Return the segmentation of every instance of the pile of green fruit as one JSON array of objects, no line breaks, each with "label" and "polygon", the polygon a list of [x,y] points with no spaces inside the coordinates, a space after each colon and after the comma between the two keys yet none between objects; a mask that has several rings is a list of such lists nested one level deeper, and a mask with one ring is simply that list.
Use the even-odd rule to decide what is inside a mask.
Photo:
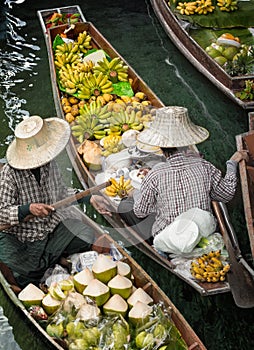
[{"label": "pile of green fruit", "polygon": [[[47,295],[34,285],[30,284],[19,294],[19,298],[26,307],[32,307],[33,315],[36,319],[40,316],[48,334],[54,338],[60,339],[65,348],[71,350],[81,350],[85,349],[102,350],[114,349],[119,350],[158,349],[163,350],[175,348],[182,350],[186,350],[187,347],[178,330],[172,321],[169,312],[162,303],[155,304],[152,298],[143,288],[135,286],[131,268],[125,261],[113,261],[111,257],[103,254],[99,254],[91,269],[86,268],[76,274],[69,279],[54,283],[49,287]],[[37,310],[37,318],[35,313]]]}]

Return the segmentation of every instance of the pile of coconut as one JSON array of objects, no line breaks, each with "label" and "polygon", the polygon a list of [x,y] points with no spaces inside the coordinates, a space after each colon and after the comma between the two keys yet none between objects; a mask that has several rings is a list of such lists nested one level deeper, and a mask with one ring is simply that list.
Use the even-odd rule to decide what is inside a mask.
[{"label": "pile of coconut", "polygon": [[[141,288],[135,287],[131,269],[128,263],[121,261],[113,261],[111,257],[103,254],[99,254],[91,269],[86,268],[67,279],[57,282],[52,283],[46,294],[34,285],[30,284],[19,293],[18,297],[29,310],[32,315],[38,320],[47,320],[46,330],[49,335],[58,338],[64,338],[67,342],[69,350],[88,348],[91,344],[89,343],[90,339],[94,345],[98,346],[99,339],[109,327],[105,324],[110,323],[114,317],[116,317],[110,328],[110,337],[114,336],[113,345],[117,348],[115,344],[119,342],[117,337],[122,334],[119,339],[122,345],[119,349],[125,349],[124,344],[128,344],[130,335],[129,326],[134,327],[138,327],[148,322],[154,311],[154,305],[153,300],[149,294]],[[84,338],[83,333],[89,329],[90,335],[84,344]],[[165,330],[163,337],[164,340],[169,334],[164,326]],[[153,324],[158,324],[158,316]],[[95,332],[98,339],[95,341]],[[170,321],[170,329],[172,329],[172,324]],[[112,331],[117,328],[117,332]],[[81,345],[76,345],[78,341]],[[154,338],[150,341],[155,341]]]}]

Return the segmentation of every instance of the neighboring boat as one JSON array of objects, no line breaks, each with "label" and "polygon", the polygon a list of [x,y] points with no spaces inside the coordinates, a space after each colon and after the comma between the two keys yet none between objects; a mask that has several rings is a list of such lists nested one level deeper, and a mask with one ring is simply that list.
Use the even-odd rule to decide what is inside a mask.
[{"label": "neighboring boat", "polygon": [[[160,254],[150,245],[145,241],[141,240],[138,234],[124,223],[117,213],[113,213],[113,217],[105,216],[106,220],[121,234],[124,240],[129,244],[134,245],[150,258],[171,272],[179,277],[190,285],[202,295],[211,295],[231,291],[227,281],[223,281],[214,283],[202,282],[197,281],[189,274],[186,275],[186,271],[182,271],[181,269],[177,269],[171,261]],[[96,184],[96,176],[99,171],[93,171],[86,166],[81,155],[77,151],[80,144],[75,137],[71,137],[68,149],[68,154],[78,178],[83,186],[92,186]],[[48,47],[50,48],[49,55],[49,59],[51,76],[53,92],[57,114],[60,118],[65,118],[65,114],[62,107],[61,99],[63,95],[58,86],[53,54],[53,43],[56,36],[64,32],[68,26],[55,27],[48,31]],[[73,38],[85,30],[92,36],[92,45],[97,48],[102,49],[112,57],[120,57],[124,60],[95,27],[90,23],[77,23],[71,34]],[[162,107],[163,105],[159,98],[155,95],[145,83],[132,68],[128,64],[130,77],[134,82],[134,91],[143,91],[155,108]],[[114,211],[114,205],[110,199],[106,196],[104,197],[108,199]]]},{"label": "neighboring boat", "polygon": [[[137,288],[141,288],[153,299],[153,303],[156,304],[162,303],[171,314],[171,319],[179,331],[189,350],[205,350],[206,348],[194,331],[187,322],[179,311],[171,301],[144,270],[130,257],[122,247],[118,246],[116,242],[100,228],[101,227],[83,213],[76,206],[72,210],[78,210],[83,217],[83,221],[88,225],[91,226],[98,236],[100,236],[100,244],[105,250],[105,248],[109,250],[112,245],[117,249],[122,261],[129,265],[134,279],[134,283]],[[53,338],[46,332],[44,327],[33,317],[29,311],[14,293],[2,273],[0,271],[0,284],[7,296],[31,325],[36,333],[46,345],[46,347],[61,350],[66,349],[66,344],[60,339]]]},{"label": "neighboring boat", "polygon": [[[178,19],[171,9],[168,0],[151,0],[151,4],[155,13],[168,36],[180,51],[188,60],[189,62],[215,85],[219,89],[227,96],[236,103],[245,109],[254,109],[254,99],[248,100],[242,100],[235,95],[235,93],[240,91],[245,88],[245,81],[250,80],[254,81],[254,74],[244,75],[231,77],[215,60],[208,55],[204,48],[202,48],[199,44],[190,34],[189,26],[187,21],[190,16],[185,16],[184,20]],[[193,29],[191,33],[199,31],[194,29]],[[225,33],[231,29],[225,29]]]},{"label": "neighboring boat", "polygon": [[249,237],[250,245],[252,256],[254,262],[254,195],[253,197],[254,189],[254,165],[253,161],[254,157],[254,113],[250,111],[249,116],[249,124],[250,130],[247,132],[236,136],[236,140],[237,150],[247,150],[249,153],[249,161],[247,162],[243,161],[239,163],[239,172],[240,176],[242,193],[242,197],[244,208],[246,225]]}]

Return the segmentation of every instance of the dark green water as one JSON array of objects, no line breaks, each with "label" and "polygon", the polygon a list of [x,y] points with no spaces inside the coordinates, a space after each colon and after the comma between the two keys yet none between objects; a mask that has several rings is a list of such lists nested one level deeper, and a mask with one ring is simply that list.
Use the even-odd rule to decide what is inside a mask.
[{"label": "dark green water", "polygon": [[[79,3],[88,21],[92,22],[154,91],[166,105],[179,105],[187,107],[192,120],[210,131],[210,138],[198,148],[205,156],[224,172],[225,162],[236,149],[235,136],[248,130],[247,113],[224,96],[206,79],[188,63],[167,37],[153,13],[148,1],[87,0]],[[61,6],[73,5],[73,1],[46,0],[42,2],[29,0],[21,1],[6,0],[4,6],[1,1],[0,10],[0,117],[1,122],[0,135],[0,160],[4,156],[16,123],[25,115],[39,115],[43,117],[51,117],[56,115],[52,95],[47,54],[43,35],[36,12],[37,10]],[[170,298],[193,328],[209,350],[254,350],[254,316],[253,309],[241,309],[236,306],[230,293],[209,297],[202,297],[189,286],[148,259],[134,248],[130,248],[132,255],[154,279]],[[22,350],[36,350],[47,348],[25,321],[23,316],[16,311],[0,289],[0,303],[14,328],[15,337]],[[240,189],[229,207],[230,215],[239,239],[241,249],[246,259],[250,259],[247,234],[245,226]],[[63,155],[62,167],[67,180],[72,184],[75,178],[67,159]]]}]

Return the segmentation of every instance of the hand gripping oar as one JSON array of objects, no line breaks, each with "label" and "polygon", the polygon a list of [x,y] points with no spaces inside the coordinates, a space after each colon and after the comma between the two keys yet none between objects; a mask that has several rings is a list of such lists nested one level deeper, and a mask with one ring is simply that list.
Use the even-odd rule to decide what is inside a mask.
[{"label": "hand gripping oar", "polygon": [[[90,188],[68,197],[61,200],[50,205],[56,210],[59,209],[59,208],[68,206],[72,204],[72,203],[89,195],[97,192],[102,189],[111,185],[111,184],[110,180],[99,185],[94,186]],[[2,231],[10,228],[13,226],[17,226],[15,225],[8,224],[4,225],[0,225],[0,231]],[[28,219],[31,219],[35,216],[31,215],[30,214]]]},{"label": "hand gripping oar", "polygon": [[230,265],[231,266],[229,272],[227,273],[227,277],[234,300],[237,306],[243,308],[250,308],[254,307],[254,283],[253,274],[249,271],[253,271],[250,266],[247,270],[246,268],[247,262],[243,264],[243,260],[244,260],[241,256],[239,247],[231,224],[230,223],[227,210],[225,204],[219,202],[213,202],[213,207],[218,219],[221,232],[223,236],[224,240],[225,246],[229,255]]}]

